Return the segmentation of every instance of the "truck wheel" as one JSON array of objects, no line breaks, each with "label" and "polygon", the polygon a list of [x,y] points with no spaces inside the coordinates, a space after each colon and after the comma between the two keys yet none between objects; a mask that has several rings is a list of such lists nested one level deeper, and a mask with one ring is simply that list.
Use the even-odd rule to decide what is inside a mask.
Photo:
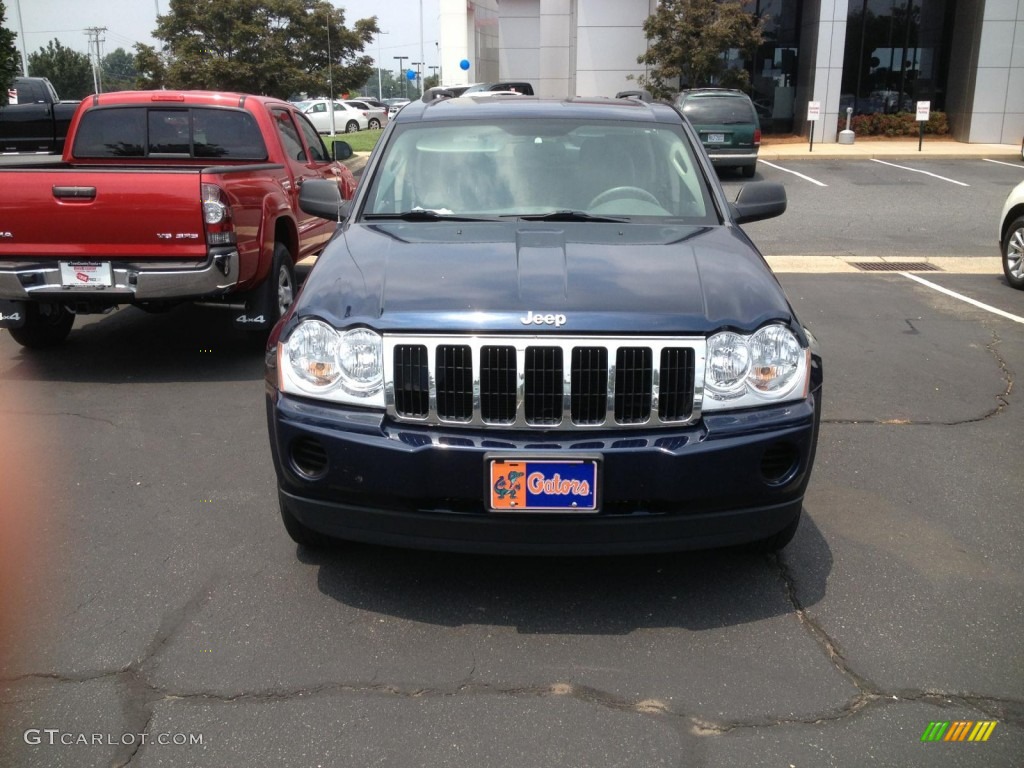
[{"label": "truck wheel", "polygon": [[375,118],[369,120],[368,127],[369,129],[374,130],[380,129],[381,126],[380,121]]},{"label": "truck wheel", "polygon": [[271,309],[272,315],[270,328],[288,311],[295,298],[295,288],[296,284],[293,264],[289,250],[283,243],[277,242],[275,246],[272,273],[269,277],[273,284],[273,300]]},{"label": "truck wheel", "polygon": [[9,333],[18,343],[25,347],[35,349],[57,346],[67,338],[76,317],[65,306],[57,304],[27,304],[25,312],[26,318],[24,324],[19,328],[10,328]]},{"label": "truck wheel", "polygon": [[337,544],[336,540],[306,526],[302,523],[281,502],[280,509],[283,524],[290,538],[298,545],[311,549],[322,549],[329,548]]},{"label": "truck wheel", "polygon": [[345,131],[347,133],[353,133],[359,131],[359,126],[356,121],[352,120],[347,123]]},{"label": "truck wheel", "polygon": [[745,166],[741,167],[742,176],[745,178],[754,178],[756,171],[756,163],[755,165]]}]

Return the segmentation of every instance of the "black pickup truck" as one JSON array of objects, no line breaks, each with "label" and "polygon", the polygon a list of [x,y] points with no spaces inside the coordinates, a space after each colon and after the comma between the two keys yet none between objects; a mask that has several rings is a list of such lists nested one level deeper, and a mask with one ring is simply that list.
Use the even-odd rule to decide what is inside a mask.
[{"label": "black pickup truck", "polygon": [[17,77],[9,90],[9,104],[0,108],[0,153],[20,152],[60,154],[63,150],[68,128],[79,102],[60,100],[52,84],[46,78],[30,77]]}]

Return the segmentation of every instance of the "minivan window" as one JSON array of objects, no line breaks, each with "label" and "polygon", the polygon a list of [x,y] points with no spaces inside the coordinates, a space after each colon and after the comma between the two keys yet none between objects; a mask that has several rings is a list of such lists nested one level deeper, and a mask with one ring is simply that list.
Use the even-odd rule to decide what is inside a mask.
[{"label": "minivan window", "polygon": [[755,115],[751,104],[748,100],[738,97],[698,97],[684,102],[682,109],[683,113],[695,124],[719,124],[750,123],[755,122]]}]

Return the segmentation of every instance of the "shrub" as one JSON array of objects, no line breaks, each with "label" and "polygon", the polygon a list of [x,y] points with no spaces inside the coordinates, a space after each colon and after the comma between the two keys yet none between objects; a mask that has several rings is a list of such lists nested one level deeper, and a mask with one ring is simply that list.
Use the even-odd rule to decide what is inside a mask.
[{"label": "shrub", "polygon": [[[855,134],[863,136],[918,136],[919,129],[915,113],[909,112],[887,114],[877,113],[852,116],[851,127]],[[932,110],[925,126],[925,133],[933,135],[948,135],[949,129],[946,113]],[[838,122],[838,130],[843,131],[846,126],[846,119],[844,114]]]}]

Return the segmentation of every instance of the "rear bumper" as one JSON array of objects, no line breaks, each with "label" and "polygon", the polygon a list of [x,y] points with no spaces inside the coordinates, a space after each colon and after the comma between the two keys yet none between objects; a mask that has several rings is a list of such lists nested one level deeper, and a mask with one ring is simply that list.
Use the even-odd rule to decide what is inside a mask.
[{"label": "rear bumper", "polygon": [[708,155],[713,165],[717,167],[735,167],[750,166],[755,165],[759,154],[756,150],[752,152],[746,150],[733,152],[708,149]]},{"label": "rear bumper", "polygon": [[[684,550],[731,545],[767,538],[783,529],[798,516],[813,464],[820,412],[819,391],[800,402],[729,414],[706,415],[699,424],[675,430],[586,433],[514,433],[492,430],[446,430],[390,424],[382,415],[324,405],[279,394],[271,385],[268,390],[268,426],[282,507],[306,527],[337,538],[404,547],[507,554],[605,554]],[[497,513],[487,511],[487,456],[564,458],[600,456],[600,504],[597,513]]]},{"label": "rear bumper", "polygon": [[[112,285],[108,287],[77,288],[62,286],[58,260],[11,269],[5,268],[0,262],[0,299],[49,302],[101,301],[113,304],[125,304],[137,302],[212,297],[228,292],[239,282],[239,255],[236,249],[213,249],[206,262],[197,266],[165,267],[158,262],[112,261]],[[67,261],[105,261],[101,258],[80,258]]]}]

